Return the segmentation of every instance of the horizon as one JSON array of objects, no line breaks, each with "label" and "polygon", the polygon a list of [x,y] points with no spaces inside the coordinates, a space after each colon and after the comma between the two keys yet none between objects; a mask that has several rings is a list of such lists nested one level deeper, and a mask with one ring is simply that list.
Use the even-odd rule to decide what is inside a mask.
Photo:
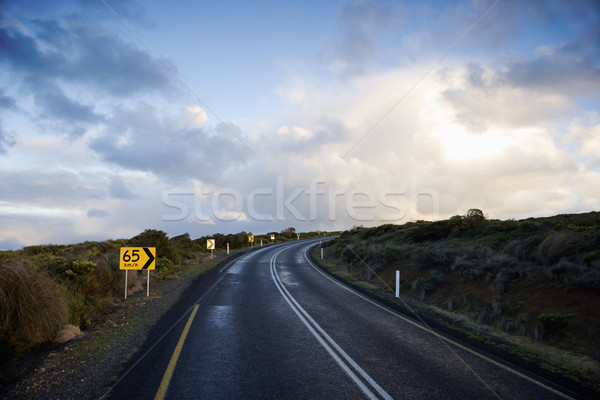
[{"label": "horizon", "polygon": [[335,231],[417,220],[441,220],[479,208],[491,219],[508,220],[600,211],[600,4],[594,1],[525,3],[512,1],[356,1],[285,3],[279,2],[199,4],[184,1],[175,7],[158,2],[6,1],[2,5],[0,38],[0,250],[15,250],[28,245],[77,243],[131,237],[149,228],[164,231],[170,238],[185,233],[197,238],[216,233],[279,232],[290,226],[299,231]]}]

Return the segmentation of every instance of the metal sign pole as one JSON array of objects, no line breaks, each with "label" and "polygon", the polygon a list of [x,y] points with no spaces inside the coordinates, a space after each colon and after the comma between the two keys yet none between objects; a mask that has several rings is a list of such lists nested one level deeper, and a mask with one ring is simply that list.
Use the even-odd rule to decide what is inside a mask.
[{"label": "metal sign pole", "polygon": [[149,297],[149,293],[150,279],[150,270],[147,270],[147,297]]},{"label": "metal sign pole", "polygon": [[127,298],[127,282],[128,274],[128,270],[124,270],[126,271],[125,278],[125,292],[124,297],[126,301]]}]

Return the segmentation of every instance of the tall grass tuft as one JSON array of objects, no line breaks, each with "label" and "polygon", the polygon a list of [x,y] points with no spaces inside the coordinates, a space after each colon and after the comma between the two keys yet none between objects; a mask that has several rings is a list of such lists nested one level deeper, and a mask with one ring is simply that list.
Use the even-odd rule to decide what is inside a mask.
[{"label": "tall grass tuft", "polygon": [[30,263],[16,260],[12,260],[9,264],[0,266],[0,357],[9,360],[14,360],[36,345],[51,341],[61,326],[67,323],[69,312],[65,290],[44,271]]}]

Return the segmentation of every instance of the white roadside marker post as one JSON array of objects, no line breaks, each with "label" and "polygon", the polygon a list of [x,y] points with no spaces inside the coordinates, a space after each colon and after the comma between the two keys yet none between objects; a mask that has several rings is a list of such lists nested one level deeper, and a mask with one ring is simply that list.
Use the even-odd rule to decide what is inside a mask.
[{"label": "white roadside marker post", "polygon": [[399,298],[400,284],[400,271],[398,270],[396,270],[396,288],[395,297],[398,298]]},{"label": "white roadside marker post", "polygon": [[227,243],[227,255],[229,255],[229,243]]},{"label": "white roadside marker post", "polygon": [[321,246],[321,259],[323,259],[323,249]]}]

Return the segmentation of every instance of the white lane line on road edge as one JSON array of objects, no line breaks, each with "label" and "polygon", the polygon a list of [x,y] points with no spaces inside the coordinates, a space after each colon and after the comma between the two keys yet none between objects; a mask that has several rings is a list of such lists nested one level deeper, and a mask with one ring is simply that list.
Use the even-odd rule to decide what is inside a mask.
[{"label": "white lane line on road edge", "polygon": [[511,373],[536,385],[560,397],[567,399],[574,400],[572,397],[539,381],[520,372],[508,366],[467,347],[427,327],[423,326],[416,322],[380,304],[338,281],[324,272],[318,267],[308,258],[307,253],[312,246],[305,250],[304,257],[309,264],[319,273],[337,285],[358,297],[366,301],[388,313],[411,324],[416,327],[433,335],[444,341],[470,353]]},{"label": "white lane line on road edge", "polygon": [[270,269],[272,278],[276,286],[288,304],[313,335],[344,371],[355,383],[369,399],[376,399],[378,398],[360,379],[340,357],[335,352],[315,330],[315,327],[321,334],[358,373],[386,400],[392,400],[392,397],[371,378],[317,323],[298,303],[285,287],[281,281],[276,271],[276,259],[278,255],[286,249],[282,249],[273,255],[270,264]]}]

